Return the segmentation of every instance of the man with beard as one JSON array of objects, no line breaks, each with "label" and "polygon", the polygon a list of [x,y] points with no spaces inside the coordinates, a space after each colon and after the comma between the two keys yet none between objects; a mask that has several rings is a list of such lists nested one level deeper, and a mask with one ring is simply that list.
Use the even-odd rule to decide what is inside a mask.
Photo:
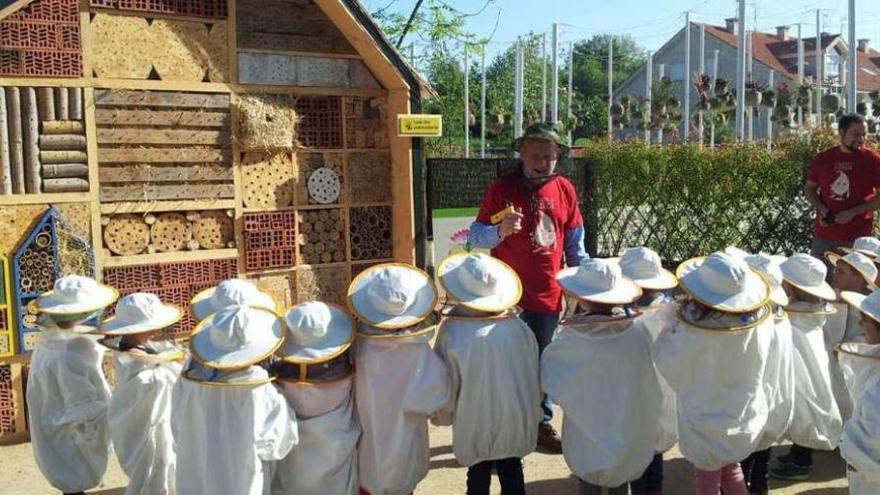
[{"label": "man with beard", "polygon": [[[510,265],[519,275],[524,289],[518,305],[523,309],[520,317],[534,332],[540,352],[551,342],[562,310],[562,291],[554,277],[563,267],[563,260],[569,266],[578,266],[583,261],[589,258],[584,248],[584,228],[575,188],[570,181],[556,173],[557,161],[568,150],[553,124],[542,122],[531,125],[512,145],[520,155],[520,166],[491,185],[485,194],[478,215],[470,230],[469,242],[472,247],[491,249],[492,255]],[[562,453],[560,437],[550,423],[553,413],[549,399],[545,394],[542,400],[543,418],[539,429],[538,446],[552,453]]]}]

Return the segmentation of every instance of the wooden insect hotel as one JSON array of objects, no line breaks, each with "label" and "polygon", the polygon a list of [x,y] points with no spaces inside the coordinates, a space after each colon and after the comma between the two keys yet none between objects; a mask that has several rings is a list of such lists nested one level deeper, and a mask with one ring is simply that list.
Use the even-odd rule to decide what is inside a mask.
[{"label": "wooden insect hotel", "polygon": [[[413,163],[419,161],[420,145],[397,135],[397,115],[417,112],[422,94],[429,89],[384,37],[357,0],[17,0],[0,10],[0,441],[25,430],[23,392],[29,354],[40,334],[28,304],[66,273],[93,275],[122,292],[152,291],[168,302],[187,307],[192,295],[229,277],[250,278],[285,306],[313,299],[342,303],[352,275],[383,261],[414,262]],[[185,338],[196,322],[189,315],[166,333],[169,338]]]}]

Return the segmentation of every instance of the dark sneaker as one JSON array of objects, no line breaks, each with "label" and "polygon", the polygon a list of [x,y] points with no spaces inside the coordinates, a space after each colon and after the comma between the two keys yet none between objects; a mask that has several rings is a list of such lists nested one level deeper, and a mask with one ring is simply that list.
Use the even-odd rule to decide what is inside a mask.
[{"label": "dark sneaker", "polygon": [[543,450],[548,453],[555,454],[562,454],[562,448],[561,439],[557,431],[549,423],[542,423],[539,428],[537,444],[537,448]]},{"label": "dark sneaker", "polygon": [[804,481],[809,480],[811,468],[810,466],[802,466],[780,457],[777,461],[776,465],[770,470],[770,475],[776,479],[792,481]]},{"label": "dark sneaker", "polygon": [[747,492],[751,495],[769,495],[769,489],[768,484],[764,483],[759,485],[757,484],[750,484]]}]

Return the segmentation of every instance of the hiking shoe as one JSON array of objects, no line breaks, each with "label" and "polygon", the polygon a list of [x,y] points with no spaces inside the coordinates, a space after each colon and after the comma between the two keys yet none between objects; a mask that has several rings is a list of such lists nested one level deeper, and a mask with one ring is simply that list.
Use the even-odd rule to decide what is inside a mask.
[{"label": "hiking shoe", "polygon": [[792,481],[804,481],[808,480],[810,476],[811,466],[802,466],[783,458],[784,456],[777,459],[777,465],[770,469],[770,475],[776,479]]},{"label": "hiking shoe", "polygon": [[542,423],[539,427],[537,446],[538,449],[543,449],[545,452],[553,454],[562,454],[562,448],[561,439],[557,431],[548,423]]}]

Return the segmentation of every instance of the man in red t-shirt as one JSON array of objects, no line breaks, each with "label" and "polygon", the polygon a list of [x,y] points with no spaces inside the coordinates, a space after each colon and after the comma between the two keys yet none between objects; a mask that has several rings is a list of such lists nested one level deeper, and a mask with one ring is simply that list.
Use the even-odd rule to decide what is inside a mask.
[{"label": "man in red t-shirt", "polygon": [[[492,249],[492,255],[507,263],[518,273],[523,285],[523,294],[518,304],[523,310],[520,317],[534,332],[541,352],[551,341],[557,326],[562,306],[562,290],[554,278],[566,261],[569,266],[576,266],[588,258],[584,246],[583,218],[579,210],[577,193],[572,183],[565,178],[555,174],[556,164],[565,146],[553,125],[548,123],[536,123],[529,127],[521,138],[515,140],[514,149],[520,153],[520,166],[512,173],[495,181],[486,192],[475,222],[471,225],[469,242],[472,247]],[[553,413],[549,399],[545,395],[541,404],[544,414],[539,432],[538,445],[553,453],[561,453],[561,443],[558,434],[550,424]],[[495,216],[509,207],[513,208],[492,221]]]},{"label": "man in red t-shirt", "polygon": [[867,130],[864,119],[859,114],[850,114],[842,117],[839,122],[840,144],[817,155],[810,168],[805,185],[806,200],[816,209],[816,218],[810,254],[823,260],[825,252],[850,246],[857,237],[872,235],[874,211],[880,207],[876,188],[880,187],[880,156],[863,147]]}]

